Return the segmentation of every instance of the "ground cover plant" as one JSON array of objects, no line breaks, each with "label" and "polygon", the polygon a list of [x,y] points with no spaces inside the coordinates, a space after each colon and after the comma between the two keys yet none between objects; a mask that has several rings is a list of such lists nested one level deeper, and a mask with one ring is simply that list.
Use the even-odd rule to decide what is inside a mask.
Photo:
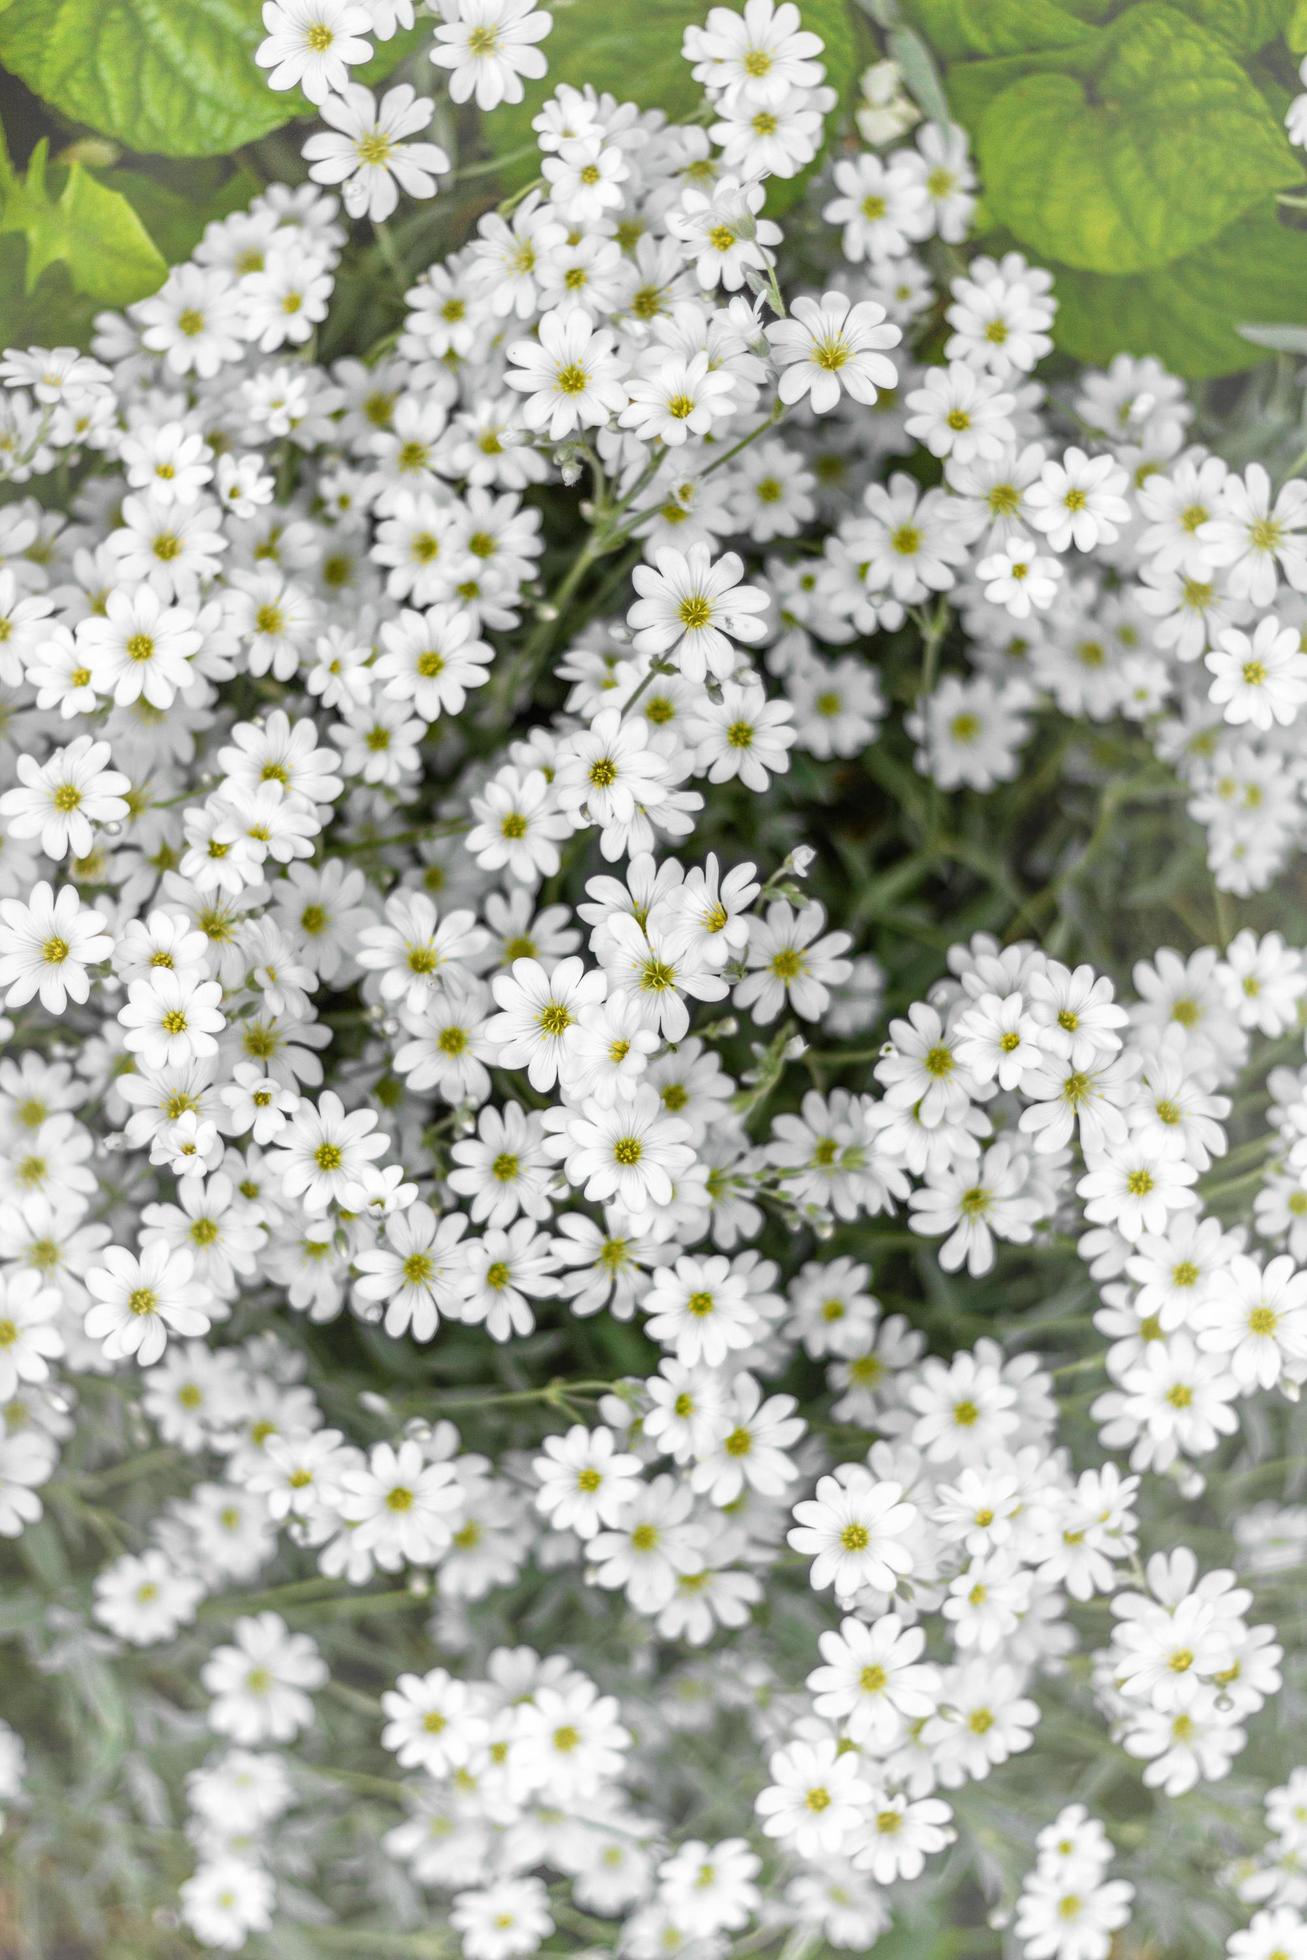
[{"label": "ground cover plant", "polygon": [[1307,751],[1307,9],[1293,0],[752,0],[732,6],[391,0],[10,0],[0,15],[0,1377],[0,1952],[25,1960],[585,1955],[917,1960],[1303,1960],[1307,1953],[1307,1447]]}]

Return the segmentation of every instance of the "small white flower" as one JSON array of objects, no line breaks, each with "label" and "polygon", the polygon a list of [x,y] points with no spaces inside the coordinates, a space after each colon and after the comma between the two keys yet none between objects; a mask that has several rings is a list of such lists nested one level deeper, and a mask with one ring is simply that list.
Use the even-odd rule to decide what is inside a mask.
[{"label": "small white flower", "polygon": [[400,190],[410,197],[429,198],[437,192],[436,178],[453,167],[447,153],[436,144],[407,140],[431,123],[435,103],[418,97],[407,83],[387,91],[379,106],[373,92],[360,84],[349,84],[339,95],[330,95],[320,104],[319,113],[336,133],[324,132],[310,136],[302,151],[314,182],[341,185],[344,202],[352,217],[367,216],[375,223],[387,219],[396,208]]}]

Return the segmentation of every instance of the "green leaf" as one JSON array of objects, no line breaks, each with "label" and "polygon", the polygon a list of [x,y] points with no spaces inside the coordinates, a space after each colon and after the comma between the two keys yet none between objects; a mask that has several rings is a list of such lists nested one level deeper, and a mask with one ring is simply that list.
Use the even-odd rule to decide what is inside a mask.
[{"label": "green leaf", "polygon": [[[800,19],[805,30],[821,34],[825,45],[822,57],[829,84],[837,90],[838,100],[825,124],[828,139],[847,123],[865,58],[870,58],[870,49],[860,49],[857,19],[844,0],[803,0]],[[821,150],[813,161],[791,179],[768,179],[765,212],[775,218],[801,201],[824,164],[826,154]],[[921,54],[929,62],[929,57],[924,47]]]},{"label": "green leaf", "polygon": [[59,196],[53,196],[46,177],[48,140],[42,139],[33,153],[25,180],[12,175],[4,185],[0,233],[21,235],[26,241],[25,291],[30,294],[43,271],[58,263],[65,265],[75,290],[93,299],[120,307],[155,291],[166,276],[168,266],[129,201],[118,192],[104,186],[76,161],[65,170]]},{"label": "green leaf", "polygon": [[990,213],[1034,253],[1094,272],[1142,272],[1177,259],[1218,234],[1259,198],[1298,174],[1292,152],[1255,84],[1221,42],[1162,0],[1146,0],[1116,21],[1105,37],[1104,52],[1089,75],[1039,74],[1017,81],[991,101],[979,124],[977,148]]},{"label": "green leaf", "polygon": [[1073,45],[1093,38],[1093,23],[1078,17],[1074,6],[1054,0],[904,0],[903,17],[924,34],[939,55],[950,61],[973,56],[1021,55],[1036,51]]},{"label": "green leaf", "polygon": [[1032,53],[997,56],[991,59],[955,62],[946,71],[945,81],[953,115],[970,131],[977,131],[989,105],[1015,83],[1034,76],[1080,74],[1088,78],[1100,43],[1082,42],[1073,48],[1051,49]]},{"label": "green leaf", "polygon": [[[0,62],[65,116],[116,138],[136,153],[181,157],[217,156],[253,141],[288,122],[314,113],[299,92],[273,92],[253,56],[264,35],[259,0],[77,0],[0,0]],[[430,38],[430,24],[425,22],[378,45],[371,61],[356,71],[356,79],[374,83]]]},{"label": "green leaf", "polygon": [[0,236],[0,347],[37,345],[89,347],[95,313],[101,309],[99,303],[75,292],[65,265],[54,265],[42,275],[30,295],[24,289],[25,246],[20,236]]},{"label": "green leaf", "polygon": [[1239,52],[1251,52],[1261,48],[1285,31],[1295,11],[1295,0],[1188,0],[1187,10],[1191,19],[1222,39],[1232,49]]},{"label": "green leaf", "polygon": [[1307,233],[1281,225],[1269,209],[1244,216],[1200,250],[1153,273],[1125,278],[1105,277],[1053,266],[1059,309],[1054,330],[1058,345],[1075,357],[1103,365],[1118,352],[1156,355],[1172,372],[1194,380],[1246,370],[1266,358],[1266,350],[1245,338],[1239,329],[1245,320],[1299,321],[1307,317]]},{"label": "green leaf", "polygon": [[168,263],[173,264],[189,258],[209,222],[245,208],[261,189],[260,181],[243,166],[227,176],[213,163],[199,160],[169,167],[166,181],[135,168],[116,167],[101,179],[127,198]]},{"label": "green leaf", "polygon": [[263,35],[257,0],[123,0],[14,0],[0,16],[0,62],[68,117],[112,135],[136,152],[180,156],[209,155],[227,151],[262,136],[305,109],[299,96],[273,92],[252,57]]},{"label": "green leaf", "polygon": [[[552,31],[543,46],[550,68],[545,80],[527,87],[523,103],[498,109],[485,123],[485,136],[493,152],[502,157],[535,145],[532,120],[562,81],[580,87],[585,83],[646,108],[661,108],[672,121],[688,119],[702,107],[703,94],[680,50],[685,26],[703,22],[703,0],[639,0],[631,7],[614,6],[611,0],[574,0],[554,7]],[[801,0],[802,27],[823,37],[827,81],[844,99],[858,77],[859,45],[849,0]],[[504,187],[516,190],[537,175],[538,165],[529,155],[504,166]],[[788,201],[783,184],[774,186],[782,204]],[[769,197],[768,210],[778,207]]]}]

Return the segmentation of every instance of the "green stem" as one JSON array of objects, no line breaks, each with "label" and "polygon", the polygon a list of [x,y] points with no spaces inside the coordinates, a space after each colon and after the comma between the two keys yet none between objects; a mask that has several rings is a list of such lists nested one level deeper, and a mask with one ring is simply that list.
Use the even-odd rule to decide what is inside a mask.
[{"label": "green stem", "polygon": [[1058,1380],[1078,1375],[1087,1371],[1103,1369],[1105,1362],[1105,1357],[1102,1353],[1082,1358],[1062,1365],[1052,1371],[1053,1379]]},{"label": "green stem", "polygon": [[444,184],[460,183],[499,173],[516,162],[538,156],[538,147],[534,142],[516,148],[502,155],[461,167],[444,180]]},{"label": "green stem", "polygon": [[179,1460],[179,1452],[173,1447],[162,1447],[99,1471],[82,1474],[66,1480],[69,1486],[81,1492],[102,1492],[157,1470],[174,1466]]}]

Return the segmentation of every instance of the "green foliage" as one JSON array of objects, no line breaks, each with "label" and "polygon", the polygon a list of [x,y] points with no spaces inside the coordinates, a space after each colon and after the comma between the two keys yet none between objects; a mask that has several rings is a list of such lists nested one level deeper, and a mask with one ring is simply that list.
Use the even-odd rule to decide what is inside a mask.
[{"label": "green foliage", "polygon": [[1294,11],[1294,0],[1187,0],[1187,13],[1192,20],[1219,36],[1233,49],[1244,52],[1259,50],[1286,30]]},{"label": "green foliage", "polygon": [[261,137],[302,109],[297,99],[273,93],[252,58],[262,34],[258,0],[189,0],[181,8],[171,0],[14,0],[0,16],[0,62],[64,115],[114,137],[137,152],[180,157],[219,154]]},{"label": "green foliage", "polygon": [[57,195],[47,175],[47,144],[43,138],[32,155],[25,179],[17,176],[6,163],[2,179],[3,203],[0,213],[0,235],[19,234],[26,240],[24,291],[30,294],[41,274],[51,265],[64,264],[75,290],[93,300],[120,307],[156,290],[166,275],[168,265],[126,197],[100,183],[79,161],[55,173],[63,181]]},{"label": "green foliage", "polygon": [[[554,26],[543,47],[550,68],[546,79],[527,87],[523,103],[499,109],[486,123],[486,137],[495,153],[506,159],[503,182],[512,190],[529,182],[535,171],[533,119],[560,83],[589,84],[646,108],[661,108],[670,120],[692,119],[702,103],[702,92],[680,50],[685,26],[701,23],[707,10],[702,0],[639,0],[630,7],[616,7],[608,0],[576,0],[554,7]],[[850,0],[802,0],[802,26],[822,36],[828,81],[846,105],[855,87],[863,57],[870,54],[870,42],[862,42]],[[768,211],[784,210],[801,194],[811,171],[787,183],[776,179],[769,186]]]},{"label": "green foliage", "polygon": [[168,169],[166,181],[132,167],[120,166],[111,172],[112,186],[128,200],[169,265],[188,259],[209,223],[246,207],[261,189],[260,180],[244,167],[228,173],[221,165],[206,160]]},{"label": "green foliage", "polygon": [[942,58],[950,61],[978,56],[1022,55],[1035,50],[1068,46],[1093,38],[1090,22],[1077,16],[1080,11],[1057,0],[905,0],[904,14],[926,35]]},{"label": "green foliage", "polygon": [[[264,34],[259,0],[76,0],[11,0],[0,8],[0,62],[66,117],[113,137],[137,153],[177,157],[218,156],[256,140],[289,121],[313,113],[298,92],[273,92],[253,56]],[[359,76],[366,81],[382,77],[431,33],[426,23],[383,43]]]},{"label": "green foliage", "polygon": [[1065,269],[1055,271],[1059,303],[1058,342],[1075,357],[1102,364],[1118,351],[1154,355],[1173,371],[1200,379],[1249,368],[1266,357],[1266,344],[1252,344],[1238,332],[1244,322],[1302,321],[1307,315],[1307,232],[1287,228],[1268,210],[1243,217],[1196,252],[1153,273],[1130,278],[1108,278]]},{"label": "green foliage", "polygon": [[1265,357],[1236,330],[1242,322],[1300,318],[1307,310],[1307,239],[1277,222],[1276,194],[1300,181],[1303,167],[1282,132],[1283,100],[1275,66],[1258,54],[1282,34],[1294,38],[1307,11],[1302,0],[1150,0],[1112,7],[1099,0],[904,0],[904,12],[946,63],[944,84],[952,112],[973,134],[989,218],[1057,277],[1057,344],[1080,358],[1103,362],[1119,351],[1153,352],[1186,377],[1237,371]]},{"label": "green foliage", "polygon": [[170,264],[188,257],[209,222],[245,206],[260,187],[251,172],[211,161],[171,167],[166,185],[147,171],[118,165],[94,169],[84,156],[71,153],[51,161],[44,140],[33,153],[25,175],[13,170],[0,135],[0,345],[87,345],[95,312],[106,306],[122,307],[158,289]]},{"label": "green foliage", "polygon": [[1213,238],[1262,195],[1293,181],[1296,166],[1287,141],[1272,119],[1255,84],[1222,45],[1167,4],[1140,5],[1107,34],[1088,73],[1034,75],[1013,84],[991,101],[975,134],[989,211],[1040,256],[1092,271],[1131,274],[1164,265]]}]

